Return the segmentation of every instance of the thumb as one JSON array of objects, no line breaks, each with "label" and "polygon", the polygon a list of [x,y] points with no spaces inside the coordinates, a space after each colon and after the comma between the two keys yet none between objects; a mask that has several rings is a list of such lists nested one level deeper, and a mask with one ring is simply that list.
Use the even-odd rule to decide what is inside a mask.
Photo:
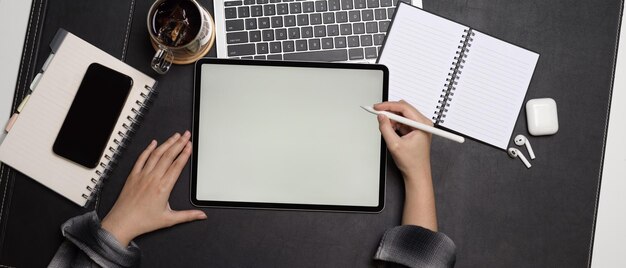
[{"label": "thumb", "polygon": [[207,216],[203,211],[199,210],[186,210],[182,211],[172,211],[172,225],[188,222],[196,220],[203,220],[207,218]]},{"label": "thumb", "polygon": [[393,144],[397,143],[400,138],[396,133],[393,128],[389,119],[389,118],[383,115],[378,115],[377,118],[379,122],[379,129],[388,146],[388,147],[392,144]]}]

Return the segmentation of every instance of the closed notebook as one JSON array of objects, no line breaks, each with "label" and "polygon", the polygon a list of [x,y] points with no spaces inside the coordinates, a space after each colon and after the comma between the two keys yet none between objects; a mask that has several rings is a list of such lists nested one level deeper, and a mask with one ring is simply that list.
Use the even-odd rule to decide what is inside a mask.
[{"label": "closed notebook", "polygon": [[[21,111],[19,117],[0,146],[0,161],[10,166],[81,206],[86,206],[95,194],[104,178],[108,176],[121,151],[125,147],[147,107],[148,100],[154,95],[155,80],[140,72],[94,46],[66,31],[60,29],[51,44],[52,51],[41,72],[33,83],[32,92],[28,101]],[[87,69],[93,63],[97,63],[133,78],[133,84],[98,164],[96,168],[86,168],[54,153],[53,145],[76,94]]]},{"label": "closed notebook", "polygon": [[433,121],[434,125],[446,128],[502,149],[506,150],[535,68],[539,54],[498,39],[471,28],[406,4],[401,3],[397,9],[379,58],[378,63],[384,64],[390,69],[389,100],[393,101],[404,99]]}]

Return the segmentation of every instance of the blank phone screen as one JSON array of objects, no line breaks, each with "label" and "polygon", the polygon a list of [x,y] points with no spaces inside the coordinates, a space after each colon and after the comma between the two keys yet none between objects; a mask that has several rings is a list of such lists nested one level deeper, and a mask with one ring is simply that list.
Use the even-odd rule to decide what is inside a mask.
[{"label": "blank phone screen", "polygon": [[88,68],[73,101],[53,146],[53,150],[56,154],[88,168],[95,168],[100,160],[120,114],[129,94],[133,82],[130,77],[94,62]]}]

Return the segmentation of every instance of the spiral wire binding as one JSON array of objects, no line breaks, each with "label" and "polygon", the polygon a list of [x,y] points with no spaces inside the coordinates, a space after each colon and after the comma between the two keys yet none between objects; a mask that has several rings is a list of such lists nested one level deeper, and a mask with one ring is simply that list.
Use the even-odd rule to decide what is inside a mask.
[{"label": "spiral wire binding", "polygon": [[95,176],[90,179],[92,185],[86,186],[87,192],[83,193],[82,197],[88,200],[86,207],[91,202],[95,193],[97,193],[101,186],[103,181],[110,175],[114,167],[117,166],[117,160],[122,151],[126,148],[136,130],[141,124],[142,119],[152,103],[152,99],[157,93],[154,87],[144,86],[145,92],[141,92],[140,97],[144,100],[137,100],[131,110],[134,116],[126,116],[126,121],[122,125],[125,131],[120,131],[115,134],[114,142],[117,147],[108,147],[104,155],[105,161],[100,163],[95,172]]},{"label": "spiral wire binding", "polygon": [[439,105],[435,107],[439,110],[433,113],[435,114],[432,118],[437,124],[444,123],[447,111],[455,91],[466,59],[469,51],[469,47],[471,47],[472,38],[475,34],[472,29],[464,30],[464,35],[461,36],[463,40],[459,41],[460,44],[454,58],[453,66],[450,68],[450,72],[442,90],[441,98],[438,102]]}]

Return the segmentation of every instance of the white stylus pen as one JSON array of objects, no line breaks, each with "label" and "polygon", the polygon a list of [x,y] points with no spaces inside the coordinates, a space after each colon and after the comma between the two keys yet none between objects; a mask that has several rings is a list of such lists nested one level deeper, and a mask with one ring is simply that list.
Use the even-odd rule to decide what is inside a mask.
[{"label": "white stylus pen", "polygon": [[387,116],[391,120],[401,123],[405,125],[410,126],[423,131],[449,139],[455,141],[459,143],[462,143],[466,140],[461,136],[443,130],[421,123],[417,122],[395,114],[385,111],[379,111],[375,110],[370,106],[360,106],[365,110],[371,113],[376,114],[381,114]]}]

